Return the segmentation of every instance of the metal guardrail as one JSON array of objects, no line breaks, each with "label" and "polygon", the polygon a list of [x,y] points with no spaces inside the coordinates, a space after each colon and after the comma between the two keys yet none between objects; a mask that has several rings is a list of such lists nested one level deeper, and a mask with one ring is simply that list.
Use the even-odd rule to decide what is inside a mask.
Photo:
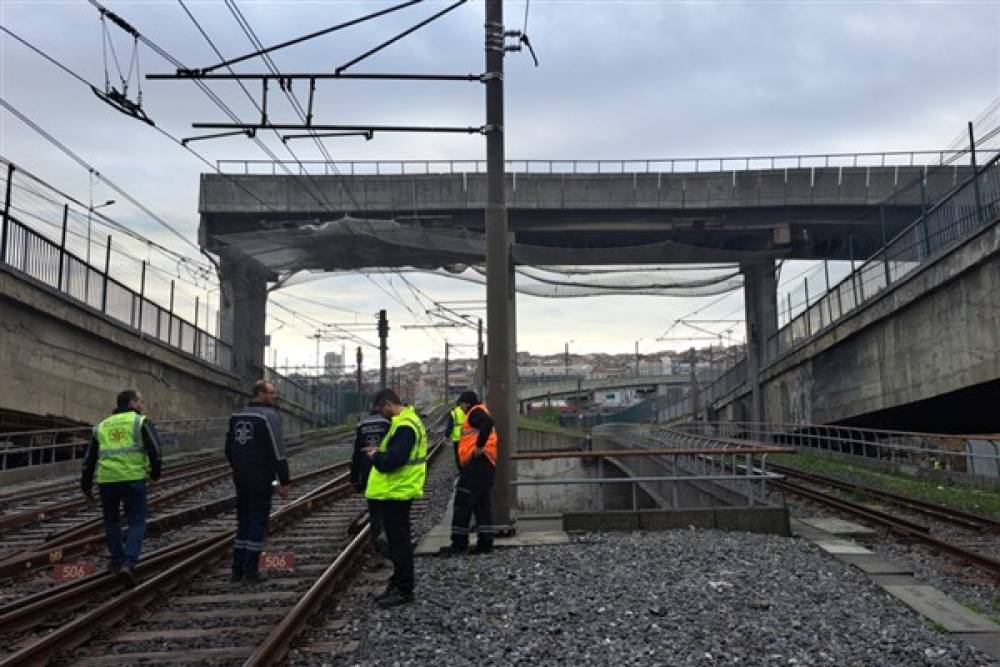
[{"label": "metal guardrail", "polygon": [[[570,485],[590,485],[595,487],[594,504],[599,511],[605,510],[608,504],[604,491],[606,485],[625,484],[631,485],[631,508],[634,512],[640,508],[639,490],[672,509],[688,507],[705,507],[703,503],[689,504],[683,499],[682,486],[703,484],[725,487],[737,497],[744,497],[748,506],[767,502],[767,482],[781,480],[784,476],[766,471],[767,454],[796,451],[791,447],[772,445],[754,445],[660,427],[633,424],[613,423],[594,428],[590,440],[591,449],[587,451],[529,452],[512,454],[512,460],[538,460],[562,458],[576,458],[596,461],[596,474],[586,477],[563,477],[527,478],[523,475],[511,485],[524,487]],[[629,474],[625,477],[612,477],[605,474],[607,459]],[[763,462],[757,466],[750,465],[754,456],[760,456]]]},{"label": "metal guardrail", "polygon": [[[846,167],[940,166],[947,164],[968,164],[968,150],[941,150],[897,151],[784,155],[620,159],[510,159],[505,162],[507,172],[523,174],[632,173],[705,173],[760,169],[788,169]],[[290,161],[225,159],[216,161],[217,169],[225,173],[244,175],[290,173],[318,175],[399,175],[486,173],[486,160],[406,160]]]},{"label": "metal guardrail", "polygon": [[912,465],[931,470],[941,470],[981,477],[1000,477],[1000,435],[960,435],[856,428],[845,426],[792,423],[728,422],[711,422],[695,421],[672,426],[674,430],[701,436],[722,438],[756,444],[773,444],[816,449],[869,458],[877,458],[891,463]]},{"label": "metal guardrail", "polygon": [[[793,317],[790,303],[788,322],[767,340],[762,367],[806,343],[865,304],[879,297],[891,286],[905,279],[920,267],[942,255],[962,240],[995,221],[1000,215],[1000,154],[996,154],[966,180],[936,202],[927,202],[920,216],[842,280],[813,300],[806,299],[803,310]],[[709,404],[745,384],[747,377],[745,359],[711,383],[699,390],[699,407]],[[693,413],[693,396],[689,395],[660,411],[665,419],[674,419]]]},{"label": "metal guardrail", "polygon": [[148,337],[214,365],[227,369],[232,368],[232,352],[228,344],[163,307],[111,277],[106,271],[96,268],[21,222],[15,215],[9,215],[4,218],[4,238],[7,247],[0,248],[0,262],[133,329],[141,337]]},{"label": "metal guardrail", "polygon": [[890,241],[877,253],[865,261],[841,281],[810,303],[807,298],[803,310],[768,340],[765,363],[769,363],[839,321],[864,304],[878,297],[891,286],[899,282],[930,260],[1000,217],[1000,156],[996,156],[979,169],[976,174],[938,202],[926,208],[925,212]]},{"label": "metal guardrail", "polygon": [[[4,433],[0,434],[0,471],[49,464],[57,462],[82,459],[92,436],[93,428],[84,427],[52,429]],[[161,445],[165,452],[198,442],[221,441],[228,429],[228,417],[199,419],[160,421],[154,422]]]}]

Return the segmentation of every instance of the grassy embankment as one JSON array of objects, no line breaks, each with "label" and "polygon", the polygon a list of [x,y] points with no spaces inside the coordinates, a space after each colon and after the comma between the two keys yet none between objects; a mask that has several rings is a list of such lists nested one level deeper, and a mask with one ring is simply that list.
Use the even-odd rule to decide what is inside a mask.
[{"label": "grassy embankment", "polygon": [[956,482],[925,479],[898,472],[878,470],[814,454],[801,452],[794,454],[774,454],[768,457],[768,461],[865,485],[954,508],[992,517],[1000,517],[1000,491],[994,491],[962,485]]}]

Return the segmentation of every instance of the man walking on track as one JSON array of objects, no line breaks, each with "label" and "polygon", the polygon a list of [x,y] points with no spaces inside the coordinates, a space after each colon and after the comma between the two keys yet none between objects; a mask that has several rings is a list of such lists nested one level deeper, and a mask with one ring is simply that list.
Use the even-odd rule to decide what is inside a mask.
[{"label": "man walking on track", "polygon": [[489,411],[473,391],[462,392],[458,402],[465,415],[458,447],[459,476],[453,508],[451,544],[441,549],[441,555],[457,555],[468,553],[471,517],[474,513],[476,521],[477,542],[474,553],[488,553],[492,551],[495,529],[493,522],[491,503],[491,494],[494,482],[498,448],[498,437]]},{"label": "man walking on track", "polygon": [[[84,495],[91,500],[95,469],[100,496],[111,569],[125,587],[130,588],[136,584],[134,568],[139,559],[146,526],[147,504],[147,475],[154,484],[160,477],[161,471],[160,447],[155,429],[151,421],[142,414],[142,395],[134,389],[119,392],[114,413],[94,427],[93,436],[84,458],[81,486]],[[121,505],[124,505],[128,528],[123,538],[120,522]]]},{"label": "man walking on track", "polygon": [[237,501],[237,533],[234,543],[231,582],[258,582],[266,578],[258,572],[259,558],[264,546],[272,498],[272,483],[276,478],[280,484],[277,488],[280,497],[287,498],[290,481],[289,466],[284,452],[280,416],[275,406],[277,397],[274,387],[270,382],[259,380],[254,384],[252,400],[240,411],[231,415],[225,445],[225,455],[233,470]]},{"label": "man walking on track", "polygon": [[369,447],[364,450],[373,463],[366,490],[366,497],[372,501],[381,515],[389,546],[389,554],[395,568],[384,592],[376,597],[380,607],[387,608],[410,603],[414,598],[414,571],[410,516],[412,500],[422,497],[426,474],[427,434],[424,426],[413,407],[402,403],[397,394],[391,389],[383,389],[375,397],[373,403],[390,422],[390,429],[377,448]]}]

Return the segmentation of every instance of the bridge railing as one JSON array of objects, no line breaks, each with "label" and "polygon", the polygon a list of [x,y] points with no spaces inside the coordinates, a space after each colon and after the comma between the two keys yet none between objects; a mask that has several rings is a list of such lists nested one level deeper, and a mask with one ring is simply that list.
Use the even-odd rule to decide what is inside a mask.
[{"label": "bridge railing", "polygon": [[[31,187],[23,187],[14,179],[23,172],[30,179],[31,175],[6,161],[5,184],[0,190],[4,193],[2,227],[0,234],[0,265],[5,265],[134,330],[139,336],[153,339],[214,365],[227,369],[232,367],[231,346],[197,325],[198,306],[196,301],[194,324],[175,313],[172,287],[170,306],[164,307],[149,298],[146,276],[146,262],[142,263],[140,286],[138,291],[111,276],[111,236],[108,237],[104,270],[98,268],[67,248],[68,215],[79,213],[80,204],[75,212],[69,200],[54,201],[35,191],[41,181],[28,183]],[[26,222],[29,217],[45,222],[51,222],[30,211],[40,200],[63,211],[62,233],[60,242],[51,239]],[[15,192],[24,193],[24,203],[17,207],[13,202]]]},{"label": "bridge railing", "polygon": [[766,363],[774,360],[831,326],[862,305],[878,297],[888,288],[904,279],[918,268],[993,221],[1000,215],[1000,156],[995,156],[946,196],[934,203],[927,203],[924,212],[901,232],[885,244],[881,250],[863,262],[840,281],[814,299],[809,299],[807,283],[802,310],[767,341]]},{"label": "bridge railing", "polygon": [[960,435],[860,428],[845,426],[771,422],[713,422],[697,421],[674,425],[674,429],[688,433],[758,444],[764,443],[797,447],[801,450],[813,449],[860,457],[873,458],[896,464],[906,464],[929,470],[942,470],[971,476],[1000,478],[1000,435]]},{"label": "bridge railing", "polygon": [[[823,168],[943,166],[948,164],[963,165],[969,164],[968,150],[935,150],[735,156],[620,159],[510,159],[505,161],[505,170],[509,173],[527,174],[662,173],[712,173],[747,170]],[[283,173],[321,175],[401,175],[486,173],[486,160],[405,160],[291,161],[226,159],[216,161],[217,170],[231,174],[279,175]]]}]

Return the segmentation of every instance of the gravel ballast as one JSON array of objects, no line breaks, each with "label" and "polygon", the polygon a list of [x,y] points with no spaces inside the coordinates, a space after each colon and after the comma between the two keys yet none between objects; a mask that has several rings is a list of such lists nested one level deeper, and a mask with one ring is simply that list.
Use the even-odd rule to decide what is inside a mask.
[{"label": "gravel ballast", "polygon": [[381,610],[367,600],[354,611],[366,615],[350,625],[360,645],[348,661],[360,665],[484,664],[743,665],[997,665],[958,639],[937,632],[860,573],[820,553],[804,540],[717,531],[685,530],[664,532],[587,534],[564,546],[501,549],[488,556],[418,559],[418,602],[395,610]]}]

